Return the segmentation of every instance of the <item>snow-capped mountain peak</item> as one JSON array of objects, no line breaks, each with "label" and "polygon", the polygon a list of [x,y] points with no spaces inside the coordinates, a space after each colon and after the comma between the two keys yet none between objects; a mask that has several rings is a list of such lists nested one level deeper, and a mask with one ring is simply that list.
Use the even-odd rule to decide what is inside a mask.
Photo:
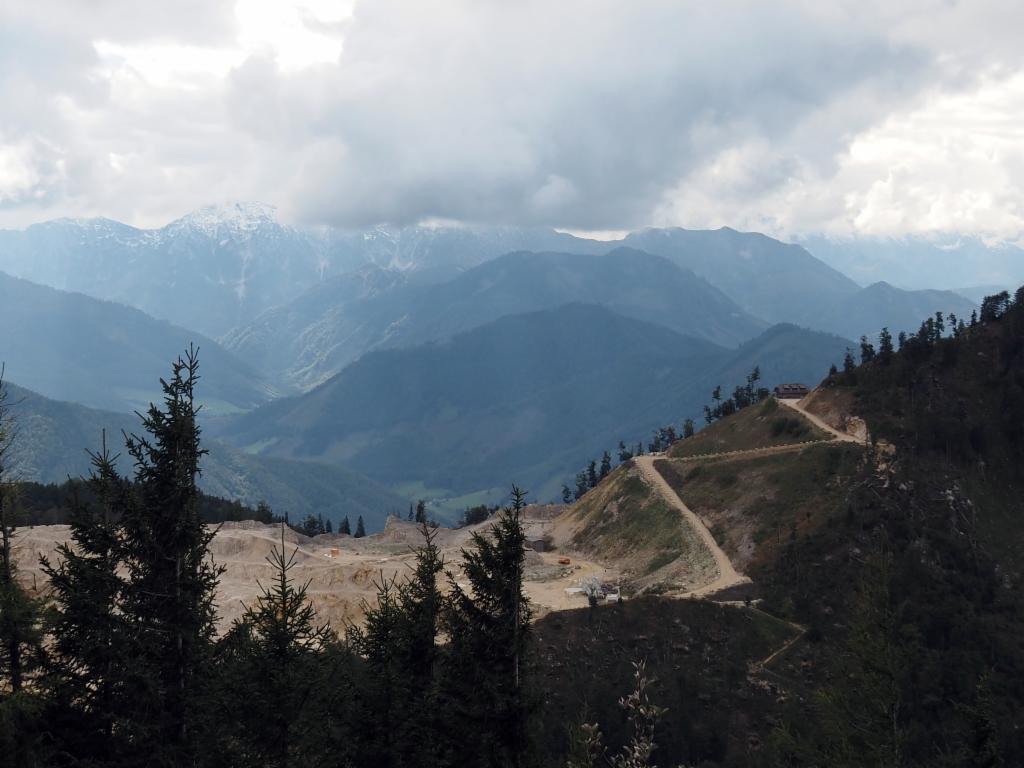
[{"label": "snow-capped mountain peak", "polygon": [[250,233],[268,225],[277,226],[277,207],[259,202],[231,202],[204,206],[167,225],[164,229],[177,231],[186,228],[198,231],[212,237],[229,233]]}]

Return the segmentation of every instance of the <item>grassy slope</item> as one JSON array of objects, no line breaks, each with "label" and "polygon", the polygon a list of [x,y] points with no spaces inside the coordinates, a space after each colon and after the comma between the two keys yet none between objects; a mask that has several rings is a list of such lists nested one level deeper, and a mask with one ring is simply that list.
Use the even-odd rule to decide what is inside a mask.
[{"label": "grassy slope", "polygon": [[638,586],[650,587],[656,584],[665,589],[680,589],[702,581],[706,569],[713,567],[710,555],[687,527],[680,514],[649,488],[635,467],[628,463],[617,469],[597,487],[581,499],[569,513],[578,527],[570,544],[573,548],[621,563],[625,573],[637,578]]},{"label": "grassy slope", "polygon": [[676,442],[668,452],[668,456],[677,458],[729,451],[742,450],[798,443],[811,440],[827,439],[828,435],[791,409],[781,410],[775,399],[770,399],[759,405],[748,408],[710,425],[691,438]]},{"label": "grassy slope", "polygon": [[694,437],[676,442],[668,452],[669,459],[658,461],[655,465],[684,502],[707,523],[719,544],[741,570],[756,572],[777,556],[782,546],[793,536],[811,530],[843,505],[848,479],[857,469],[862,451],[849,445],[831,444],[812,445],[799,452],[709,459],[698,463],[671,460],[714,453],[747,450],[827,439],[827,435],[793,410],[781,408],[773,398],[713,423]]},{"label": "grassy slope", "polygon": [[738,568],[755,576],[769,562],[773,561],[792,535],[801,535],[821,524],[837,511],[843,509],[849,478],[860,464],[862,450],[847,444],[814,445],[800,452],[727,459],[713,459],[702,463],[658,461],[657,468],[689,507],[706,521],[719,544]]}]

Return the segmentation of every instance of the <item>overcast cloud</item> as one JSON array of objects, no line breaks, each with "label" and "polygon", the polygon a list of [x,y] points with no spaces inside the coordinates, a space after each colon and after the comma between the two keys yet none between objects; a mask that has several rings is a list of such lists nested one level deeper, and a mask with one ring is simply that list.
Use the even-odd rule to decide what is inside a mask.
[{"label": "overcast cloud", "polygon": [[106,216],[144,226],[158,225],[202,204],[238,199],[271,202],[296,221],[354,226],[439,219],[482,223],[541,224],[576,230],[622,230],[650,225],[731,226],[785,235],[801,233],[886,234],[957,231],[1016,241],[1024,234],[1024,51],[1018,41],[1024,18],[1019,2],[719,2],[531,2],[368,0],[351,3],[304,0],[154,2],[8,1],[0,5],[0,226],[21,226],[53,216]]}]

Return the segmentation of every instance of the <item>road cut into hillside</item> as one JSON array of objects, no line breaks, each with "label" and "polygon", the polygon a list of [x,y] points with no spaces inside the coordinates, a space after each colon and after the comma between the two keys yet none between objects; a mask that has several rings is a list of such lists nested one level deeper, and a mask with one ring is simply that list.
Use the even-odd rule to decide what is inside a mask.
[{"label": "road cut into hillside", "polygon": [[696,514],[689,509],[654,466],[655,459],[660,457],[650,455],[646,455],[633,458],[645,478],[671,506],[678,510],[688,525],[701,540],[713,557],[719,575],[712,581],[698,588],[679,595],[683,597],[703,597],[737,585],[750,583],[750,578],[737,572],[726,554],[719,546],[710,531]]},{"label": "road cut into hillside", "polygon": [[804,402],[805,399],[797,400],[783,398],[779,398],[778,402],[796,411],[816,426],[825,431],[834,438],[840,441],[854,443],[863,444],[865,441],[863,437],[838,430],[819,417],[808,410]]}]

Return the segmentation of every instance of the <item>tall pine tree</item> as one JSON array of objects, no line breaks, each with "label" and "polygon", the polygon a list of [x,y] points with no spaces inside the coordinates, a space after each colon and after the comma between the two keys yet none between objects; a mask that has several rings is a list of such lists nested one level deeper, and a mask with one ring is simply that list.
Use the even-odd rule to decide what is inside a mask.
[{"label": "tall pine tree", "polygon": [[289,554],[285,542],[285,528],[282,523],[280,547],[275,547],[266,559],[274,574],[272,584],[261,587],[262,593],[235,624],[223,642],[225,658],[221,689],[225,710],[233,713],[230,721],[222,724],[230,729],[226,745],[232,756],[231,765],[283,768],[290,765],[309,765],[318,749],[319,723],[314,707],[314,689],[321,684],[320,657],[332,639],[329,627],[317,624],[314,610],[307,598],[308,582],[297,587],[290,574],[296,564],[297,546]]},{"label": "tall pine tree", "polygon": [[86,486],[96,500],[93,504],[83,502],[76,491],[72,499],[70,525],[73,543],[58,546],[56,564],[43,557],[41,566],[51,582],[53,607],[48,624],[52,645],[46,681],[53,711],[50,716],[60,724],[54,731],[61,741],[60,749],[81,759],[102,763],[112,761],[123,753],[120,728],[132,705],[125,697],[125,677],[123,663],[127,640],[125,617],[120,610],[120,601],[126,583],[119,572],[120,520],[130,502],[130,485],[115,471],[116,458],[109,453],[104,435],[101,452],[92,455],[92,470]]},{"label": "tall pine tree", "polygon": [[28,594],[17,578],[17,569],[14,559],[14,486],[9,469],[15,437],[15,427],[7,397],[2,368],[0,368],[0,755],[15,765],[32,765],[38,758],[36,746],[37,724],[36,716],[41,702],[27,684],[36,676],[42,654],[39,601]]},{"label": "tall pine tree", "polygon": [[527,749],[529,711],[524,676],[526,654],[529,642],[531,609],[523,587],[524,549],[525,539],[522,518],[526,494],[513,486],[510,505],[502,511],[489,535],[473,533],[471,548],[463,550],[462,570],[471,587],[467,593],[450,573],[451,592],[443,615],[443,625],[450,642],[445,646],[447,695],[451,722],[457,723],[457,734],[449,741],[455,764],[516,768],[523,765]]},{"label": "tall pine tree", "polygon": [[194,760],[197,746],[193,725],[200,719],[201,683],[206,679],[214,632],[216,583],[222,570],[211,563],[207,552],[213,534],[199,519],[197,480],[200,458],[205,452],[201,446],[194,389],[199,379],[197,350],[192,346],[183,357],[174,362],[170,381],[160,380],[164,394],[163,409],[152,404],[142,420],[145,436],[130,435],[125,442],[134,464],[134,498],[124,511],[121,556],[128,574],[122,607],[133,641],[128,653],[134,674],[132,738],[140,746],[152,751],[148,759],[151,765],[188,765]]}]

